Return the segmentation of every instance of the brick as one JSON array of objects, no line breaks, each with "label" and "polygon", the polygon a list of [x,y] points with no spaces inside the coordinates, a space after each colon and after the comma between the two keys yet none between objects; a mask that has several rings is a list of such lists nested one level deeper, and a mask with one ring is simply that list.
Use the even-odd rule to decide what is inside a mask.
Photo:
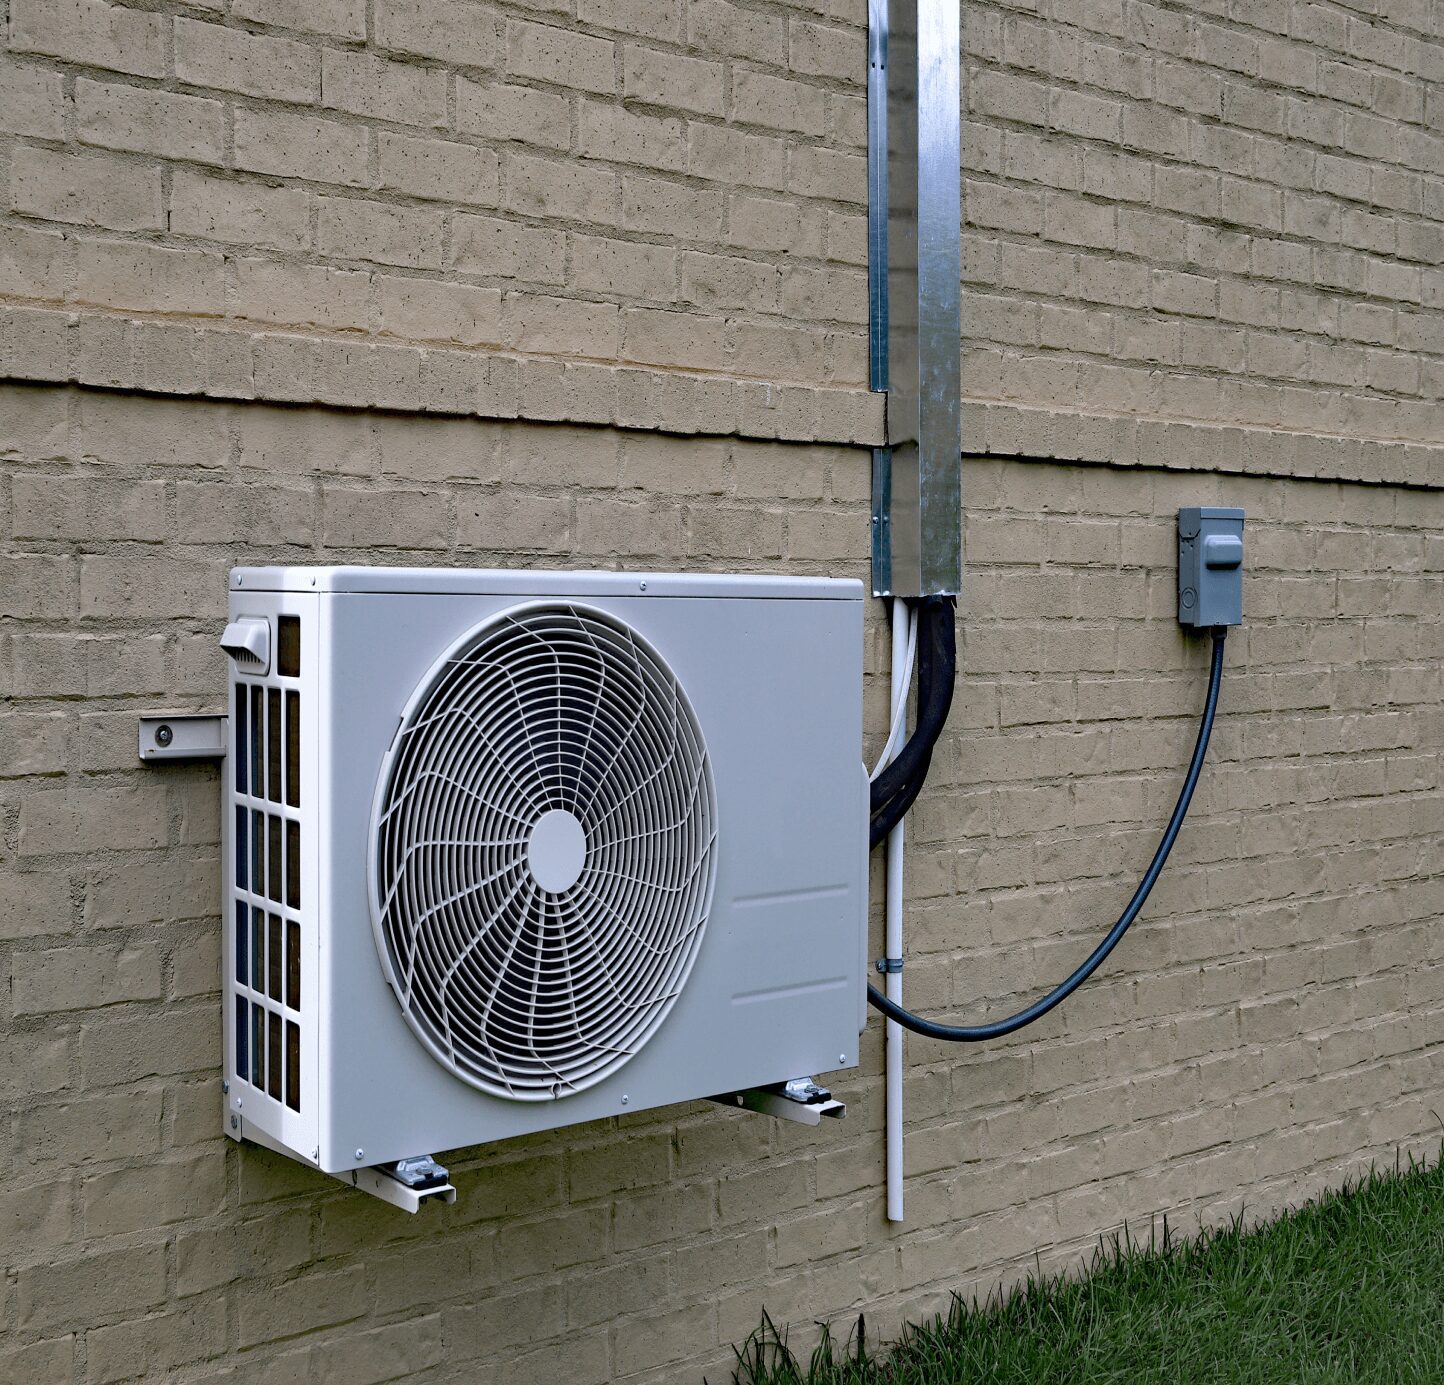
[{"label": "brick", "polygon": [[497,206],[500,194],[500,160],[494,152],[450,141],[412,138],[383,131],[377,139],[381,186],[424,198],[464,205]]},{"label": "brick", "polygon": [[17,954],[12,965],[11,982],[12,1008],[14,1014],[44,1014],[159,998],[161,993],[160,958],[152,948],[110,946],[103,948],[70,947]]},{"label": "brick", "polygon": [[509,496],[489,492],[471,496],[458,503],[458,545],[470,549],[544,552],[567,545],[571,527],[571,501],[561,497]]},{"label": "brick", "polygon": [[98,1087],[133,1082],[150,1077],[213,1069],[220,1063],[220,1035],[213,1008],[206,1006],[184,1012],[173,1006],[166,1011],[138,1018],[94,1017],[87,1019],[80,1034],[81,1064],[87,1086]]},{"label": "brick", "polygon": [[618,195],[617,178],[612,172],[592,166],[513,155],[507,162],[505,204],[509,210],[531,217],[545,217],[613,224],[618,220]]},{"label": "brick", "polygon": [[506,69],[508,75],[543,81],[568,88],[609,94],[615,90],[615,46],[613,42],[576,33],[567,29],[535,24],[514,22],[508,26]]},{"label": "brick", "polygon": [[364,127],[301,115],[243,108],[236,110],[234,137],[236,167],[251,171],[329,183],[364,187],[368,181],[367,162],[367,135]]},{"label": "brick", "polygon": [[190,85],[301,104],[313,103],[320,95],[320,56],[315,46],[286,38],[257,34],[204,21],[178,18],[174,21],[175,71],[178,81]]},{"label": "brick", "polygon": [[658,118],[631,113],[621,107],[597,102],[584,101],[581,106],[578,151],[588,157],[610,161],[636,164],[668,171],[682,171],[686,167],[687,155],[684,123],[677,118]]},{"label": "brick", "polygon": [[88,1235],[112,1235],[180,1221],[195,1221],[215,1215],[224,1200],[224,1153],[219,1146],[213,1154],[184,1162],[154,1162],[143,1168],[118,1170],[86,1177],[82,1184],[82,1211]]},{"label": "brick", "polygon": [[[294,265],[267,259],[240,259],[234,263],[235,295],[231,308],[237,317],[292,326],[363,330],[370,318],[370,275],[361,270],[338,270],[320,266]],[[344,234],[348,217],[332,215],[338,236]]]},{"label": "brick", "polygon": [[623,96],[646,104],[678,108],[703,114],[719,116],[723,113],[725,67],[721,64],[668,54],[634,45],[626,45],[623,54]]},{"label": "brick", "polygon": [[456,81],[456,126],[460,132],[492,139],[539,145],[564,151],[571,145],[570,107],[566,96],[495,82],[475,82],[459,76]]},{"label": "brick", "polygon": [[160,173],[158,169],[104,156],[80,156],[24,145],[14,153],[11,170],[12,204],[17,212],[50,220],[100,226],[118,230],[161,229],[163,222]]},{"label": "brick", "polygon": [[0,937],[5,939],[68,931],[71,920],[71,889],[68,877],[58,874],[33,872],[9,871],[0,880]]},{"label": "brick", "polygon": [[74,1320],[84,1326],[162,1301],[165,1291],[164,1246],[150,1246],[92,1254],[21,1270],[18,1279],[18,1314],[21,1325],[38,1329]]},{"label": "brick", "polygon": [[[34,715],[11,715],[0,718],[0,779],[64,773],[67,762],[72,728],[64,712]],[[19,689],[12,682],[12,696]]]},{"label": "brick", "polygon": [[322,197],[318,198],[317,243],[322,253],[339,258],[416,268],[437,267],[441,264],[443,224],[440,212],[429,209],[403,207],[384,202],[347,198]]},{"label": "brick", "polygon": [[551,354],[612,358],[616,355],[619,347],[620,319],[615,305],[592,303],[513,292],[504,301],[508,343],[520,350]]},{"label": "brick", "polygon": [[74,62],[147,77],[164,77],[169,21],[165,16],[137,11],[101,0],[16,0],[10,9],[9,46],[16,51],[40,53]]},{"label": "brick", "polygon": [[293,1209],[246,1219],[179,1229],[176,1233],[176,1292],[183,1296],[210,1293],[234,1283],[243,1285],[276,1274],[286,1274],[304,1264],[312,1253],[309,1215]]},{"label": "brick", "polygon": [[759,311],[775,311],[779,305],[782,283],[780,270],[774,265],[733,257],[686,252],[681,258],[682,290],[684,298],[703,306],[744,308]]},{"label": "brick", "polygon": [[73,1374],[77,1336],[72,1333],[59,1338],[0,1348],[0,1368],[10,1378],[17,1380],[63,1380]]},{"label": "brick", "polygon": [[73,563],[64,557],[30,554],[0,558],[0,583],[9,595],[11,614],[20,618],[44,619],[67,615],[73,610],[75,602],[75,572]]},{"label": "brick", "polygon": [[88,1377],[97,1382],[110,1382],[134,1377],[149,1378],[169,1373],[195,1362],[220,1356],[226,1349],[225,1304],[213,1302],[101,1328],[86,1334]]},{"label": "brick", "polygon": [[256,246],[283,251],[302,251],[310,244],[311,195],[301,189],[225,179],[178,169],[172,179],[170,198],[170,229],[181,234],[246,246]]},{"label": "brick", "polygon": [[459,214],[454,220],[450,266],[466,272],[543,284],[563,284],[565,277],[565,237],[561,232],[529,229],[505,220]]},{"label": "brick", "polygon": [[420,126],[440,126],[446,123],[446,78],[439,70],[380,59],[370,54],[328,49],[322,53],[321,84],[322,105],[355,115]]},{"label": "brick", "polygon": [[83,143],[144,154],[156,154],[172,159],[214,163],[223,161],[225,150],[224,105],[218,101],[192,96],[81,79],[76,81],[75,102],[78,132]]},{"label": "brick", "polygon": [[342,1323],[360,1317],[366,1310],[365,1280],[360,1265],[337,1272],[306,1275],[275,1289],[249,1288],[240,1298],[238,1314],[238,1339],[243,1348]]},{"label": "brick", "polygon": [[229,456],[228,411],[214,404],[177,400],[155,401],[114,393],[84,393],[80,399],[80,444],[84,457],[125,466],[180,465],[191,467],[220,465]]},{"label": "brick", "polygon": [[783,140],[700,123],[689,125],[689,172],[707,179],[746,186],[779,190],[788,187],[788,164],[787,147]]},{"label": "brick", "polygon": [[690,238],[702,239],[719,236],[724,206],[720,193],[698,192],[685,184],[637,176],[623,177],[621,195],[623,224],[630,230],[653,233],[668,233]]},{"label": "brick", "polygon": [[689,0],[687,15],[689,37],[693,48],[750,59],[761,53],[780,53],[786,41],[786,17],[781,14],[771,14],[755,11],[729,0]]},{"label": "brick", "polygon": [[344,1379],[357,1385],[394,1380],[439,1364],[444,1359],[441,1314],[433,1313],[413,1320],[333,1338],[311,1353],[322,1378]]},{"label": "brick", "polygon": [[485,68],[495,65],[500,47],[496,21],[483,10],[460,0],[376,0],[374,24],[376,44],[384,49],[441,60],[450,64]]},{"label": "brick", "polygon": [[64,93],[60,74],[37,66],[22,65],[7,61],[0,65],[0,131],[58,141],[64,139]]},{"label": "brick", "polygon": [[76,297],[80,302],[115,308],[220,316],[224,310],[224,262],[220,254],[123,241],[80,240],[76,253]]},{"label": "brick", "polygon": [[4,1075],[0,1080],[0,1091],[7,1099],[20,1098],[27,1099],[60,1091],[70,1085],[73,1062],[73,1041],[68,1034],[39,1032],[8,1035],[0,1040],[0,1055],[7,1059]]},{"label": "brick", "polygon": [[389,490],[365,491],[329,489],[322,494],[322,541],[329,546],[347,548],[384,546],[423,549],[445,547],[448,541],[450,527],[446,503],[441,496],[424,492]]},{"label": "brick", "polygon": [[382,331],[410,340],[446,341],[468,346],[500,343],[505,335],[501,326],[501,293],[495,289],[443,284],[430,280],[378,275],[375,282]]},{"label": "brick", "polygon": [[[65,241],[57,233],[11,227],[0,229],[0,291],[23,297],[58,299],[64,292]],[[0,436],[0,447],[6,446],[4,438]]]},{"label": "brick", "polygon": [[361,39],[365,37],[366,0],[236,0],[231,12],[237,17],[277,27],[293,29],[346,39]]},{"label": "brick", "polygon": [[576,286],[582,290],[626,297],[642,297],[664,301],[672,297],[677,272],[675,251],[670,248],[641,242],[625,242],[575,235],[571,242],[572,272]]},{"label": "brick", "polygon": [[741,122],[761,126],[771,130],[788,130],[816,136],[824,131],[826,119],[824,92],[818,88],[796,80],[742,69],[735,74],[733,84],[733,102],[734,118]]},{"label": "brick", "polygon": [[19,833],[19,852],[22,857],[108,848],[133,849],[164,845],[167,829],[164,793],[125,789],[89,787],[79,794],[62,789],[48,790],[30,795],[22,805]]}]

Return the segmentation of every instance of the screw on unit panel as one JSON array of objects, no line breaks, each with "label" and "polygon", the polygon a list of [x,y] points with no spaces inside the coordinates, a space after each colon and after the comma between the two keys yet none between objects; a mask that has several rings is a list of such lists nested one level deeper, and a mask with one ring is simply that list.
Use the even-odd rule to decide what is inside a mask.
[{"label": "screw on unit panel", "polygon": [[629,1095],[623,1094],[620,1099],[622,1105],[627,1105],[629,1102]]},{"label": "screw on unit panel", "polygon": [[358,1161],[364,1158],[364,1150],[359,1147],[354,1151],[355,1157]]}]

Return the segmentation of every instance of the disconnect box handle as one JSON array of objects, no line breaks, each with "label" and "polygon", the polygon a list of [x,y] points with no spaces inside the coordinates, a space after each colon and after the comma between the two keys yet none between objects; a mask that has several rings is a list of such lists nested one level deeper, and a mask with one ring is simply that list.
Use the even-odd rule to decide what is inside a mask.
[{"label": "disconnect box handle", "polygon": [[1213,534],[1206,537],[1203,546],[1205,567],[1213,569],[1229,569],[1241,567],[1243,560],[1243,545],[1241,537],[1233,535]]}]

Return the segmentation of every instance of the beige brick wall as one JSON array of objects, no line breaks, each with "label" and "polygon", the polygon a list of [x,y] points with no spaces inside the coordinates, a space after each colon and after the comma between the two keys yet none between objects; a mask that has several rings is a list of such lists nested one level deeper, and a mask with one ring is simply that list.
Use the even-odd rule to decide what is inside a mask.
[{"label": "beige brick wall", "polygon": [[[867,574],[869,446],[883,435],[865,380],[863,4],[766,0],[0,0],[0,377],[0,439],[0,1369],[0,1380],[98,1382],[716,1380],[763,1309],[799,1324],[866,1311],[879,1329],[1033,1265],[1065,1266],[1120,1221],[1264,1211],[1439,1137],[1444,903],[1444,278],[1444,7],[1439,0],[969,0],[964,13],[966,574],[957,708],[911,831],[908,998],[936,1013],[994,1011],[1075,963],[1133,886],[1172,798],[1202,697],[1203,652],[1173,622],[1173,512],[1181,503],[1241,502],[1251,514],[1245,627],[1231,638],[1223,717],[1191,820],[1145,917],[1092,986],[1034,1030],[963,1053],[910,1043],[907,1226],[882,1220],[880,1027],[839,1087],[848,1121],[806,1131],[693,1105],[462,1154],[459,1205],[409,1219],[218,1131],[217,779],[210,769],[135,764],[138,712],[219,707],[225,569],[238,560],[652,567]],[[874,611],[869,643],[869,752],[881,741],[886,636]]]},{"label": "beige brick wall", "polygon": [[[137,712],[218,705],[224,669],[214,643],[231,562],[343,560],[458,564],[651,565],[866,574],[868,449],[179,399],[49,386],[0,387],[0,667],[8,695],[0,714],[0,1238],[0,1379],[52,1381],[687,1381],[724,1378],[729,1349],[768,1311],[799,1323],[863,1310],[884,1330],[966,1288],[1073,1261],[1101,1231],[1167,1211],[1179,1225],[1296,1200],[1377,1159],[1437,1142],[1444,987],[1444,696],[1444,489],[990,459],[967,462],[969,568],[957,708],[911,833],[908,997],[922,1010],[976,1014],[1007,1003],[1075,962],[1133,884],[1171,799],[1201,701],[1204,650],[1173,622],[1173,518],[1180,502],[1242,502],[1250,512],[1247,624],[1231,638],[1222,719],[1193,814],[1148,913],[1093,984],[1037,1028],[963,1053],[910,1043],[907,1225],[890,1228],[881,1215],[881,1029],[870,1026],[860,1069],[837,1080],[848,1120],[802,1130],[695,1104],[463,1153],[453,1161],[462,1200],[411,1219],[220,1132],[215,771],[134,763]],[[869,750],[882,727],[884,629],[871,626]]]},{"label": "beige brick wall", "polygon": [[[857,389],[866,381],[864,0],[551,0],[377,0],[110,3],[106,0],[9,0],[0,75],[0,297],[9,301],[207,321],[247,330],[281,328]],[[964,18],[965,383],[971,397],[1064,409],[1438,444],[1433,404],[1444,391],[1444,17],[1436,0],[968,0]]]}]

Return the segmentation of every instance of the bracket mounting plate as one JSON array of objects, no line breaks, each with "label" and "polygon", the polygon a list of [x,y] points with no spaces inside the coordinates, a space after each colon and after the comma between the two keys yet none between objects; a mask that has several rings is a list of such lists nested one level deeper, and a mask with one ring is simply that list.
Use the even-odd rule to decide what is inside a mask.
[{"label": "bracket mounting plate", "polygon": [[138,732],[138,758],[144,762],[178,760],[222,760],[226,754],[228,717],[223,715],[185,714],[140,716]]}]

